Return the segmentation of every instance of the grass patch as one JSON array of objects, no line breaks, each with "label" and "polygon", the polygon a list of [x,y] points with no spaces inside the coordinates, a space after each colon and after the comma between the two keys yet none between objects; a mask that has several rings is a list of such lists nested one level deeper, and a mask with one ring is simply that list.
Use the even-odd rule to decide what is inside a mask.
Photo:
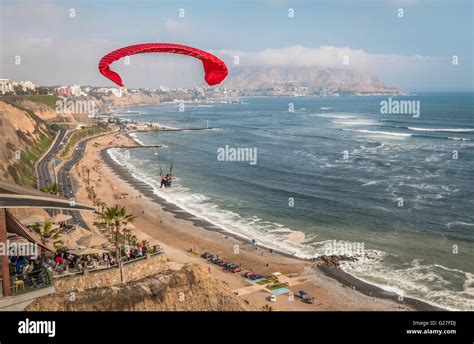
[{"label": "grass patch", "polygon": [[95,135],[105,132],[105,131],[106,130],[101,127],[97,126],[93,126],[93,127],[84,128],[74,132],[70,137],[67,144],[66,144],[64,148],[61,152],[60,155],[62,158],[67,157],[75,145],[77,143],[82,140]]},{"label": "grass patch", "polygon": [[17,174],[13,174],[16,183],[22,185],[30,187],[35,188],[37,182],[36,177],[35,164],[48,148],[51,143],[51,138],[48,136],[44,136],[41,140],[34,144],[31,148],[26,151],[22,151],[19,159],[13,166]]},{"label": "grass patch", "polygon": [[[22,100],[28,100],[46,105],[54,109],[56,108],[56,102],[59,98],[58,96],[52,95],[19,95],[15,96],[6,96],[1,98],[1,100],[3,100],[11,104],[13,101],[13,103],[18,102]],[[13,104],[12,105],[19,107],[17,105]]]},{"label": "grass patch", "polygon": [[58,101],[59,97],[54,95],[28,95],[30,96],[25,96],[25,98],[34,102],[36,102],[44,104],[54,109],[56,108],[56,102]]},{"label": "grass patch", "polygon": [[273,284],[267,285],[267,288],[270,290],[274,290],[282,288],[287,288],[287,285],[284,283],[275,283],[277,284]]}]

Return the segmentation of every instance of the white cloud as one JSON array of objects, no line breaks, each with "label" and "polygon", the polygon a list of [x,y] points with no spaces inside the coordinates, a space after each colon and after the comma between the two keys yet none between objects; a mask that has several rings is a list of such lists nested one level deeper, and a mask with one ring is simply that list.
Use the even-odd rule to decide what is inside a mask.
[{"label": "white cloud", "polygon": [[[313,67],[337,69],[346,68],[366,71],[374,75],[387,85],[410,89],[471,89],[469,76],[465,75],[469,72],[469,66],[452,66],[452,56],[442,56],[438,57],[430,56],[371,53],[364,50],[347,47],[323,46],[316,48],[307,47],[300,45],[281,48],[270,48],[255,52],[250,52],[235,50],[218,50],[213,52],[225,61],[232,69],[234,56],[239,56],[239,65],[246,66],[279,67]],[[348,59],[348,64],[343,64],[345,55]]]},{"label": "white cloud", "polygon": [[416,55],[409,55],[381,54],[369,53],[361,49],[355,49],[348,47],[322,46],[318,48],[312,48],[298,45],[277,49],[270,48],[255,52],[250,52],[227,50],[220,50],[216,53],[229,60],[238,55],[242,65],[249,65],[275,67],[312,67],[335,68],[350,68],[368,70],[389,68],[408,68],[422,64],[430,64],[440,59],[438,58]]}]

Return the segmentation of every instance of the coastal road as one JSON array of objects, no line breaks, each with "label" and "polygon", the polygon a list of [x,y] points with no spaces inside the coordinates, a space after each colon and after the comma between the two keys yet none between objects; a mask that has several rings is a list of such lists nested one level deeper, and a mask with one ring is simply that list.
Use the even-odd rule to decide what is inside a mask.
[{"label": "coastal road", "polygon": [[[79,143],[76,148],[70,160],[65,163],[60,169],[57,175],[57,182],[55,179],[54,172],[52,168],[53,161],[70,137],[70,132],[68,132],[64,129],[60,129],[60,134],[48,153],[39,161],[37,166],[38,178],[38,184],[39,188],[46,187],[56,182],[61,186],[59,195],[67,199],[75,198],[75,195],[72,183],[70,179],[70,171],[74,164],[81,158],[84,151],[87,140]],[[72,216],[72,223],[76,224],[84,228],[89,228],[79,211],[75,211],[63,210],[61,213]],[[50,216],[60,213],[60,210],[51,209],[46,210]]]},{"label": "coastal road", "polygon": [[[82,157],[88,140],[86,140],[79,143],[76,147],[70,160],[64,163],[64,164],[60,169],[58,173],[58,184],[61,185],[60,195],[68,199],[75,198],[75,194],[73,185],[70,176],[70,172],[73,167]],[[89,227],[86,222],[83,218],[79,211],[64,211],[64,215],[65,214],[72,216],[72,222],[84,228],[88,229]]]},{"label": "coastal road", "polygon": [[52,166],[54,158],[57,154],[65,141],[67,131],[65,129],[61,128],[56,140],[51,148],[47,154],[39,161],[37,165],[38,183],[38,189],[54,184],[55,180],[54,176],[54,172]]}]

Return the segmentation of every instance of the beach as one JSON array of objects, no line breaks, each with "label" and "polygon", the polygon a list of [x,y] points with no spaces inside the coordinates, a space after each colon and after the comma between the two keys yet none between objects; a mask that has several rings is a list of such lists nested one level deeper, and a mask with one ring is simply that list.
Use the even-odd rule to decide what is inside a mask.
[{"label": "beach", "polygon": [[[339,268],[325,273],[312,262],[294,258],[247,243],[224,232],[210,228],[208,223],[185,212],[170,204],[165,203],[154,195],[151,188],[135,179],[123,168],[114,163],[105,150],[109,148],[138,146],[136,142],[126,135],[118,132],[89,140],[83,157],[71,173],[77,195],[78,201],[89,203],[81,173],[83,166],[90,169],[90,185],[94,187],[98,197],[110,206],[117,204],[126,207],[127,211],[137,216],[132,229],[139,239],[162,245],[169,260],[177,264],[196,263],[207,269],[219,279],[225,281],[233,292],[239,294],[254,310],[261,310],[264,305],[269,304],[275,310],[312,311],[316,310],[329,311],[345,310],[350,311],[360,311],[434,309],[423,302],[409,302],[409,298],[399,302],[388,293],[354,279],[349,279]],[[277,272],[282,274],[290,283],[289,289],[296,294],[299,290],[303,290],[316,297],[316,301],[312,304],[289,300],[287,295],[279,295],[276,302],[269,302],[266,298],[269,294],[255,286],[251,286],[240,273],[224,272],[222,268],[208,262],[199,255],[206,251],[219,255],[226,260],[241,265],[243,271],[253,271],[265,276]],[[94,215],[83,213],[84,218],[90,223],[94,223]],[[236,244],[239,248],[238,254],[234,253]]]}]

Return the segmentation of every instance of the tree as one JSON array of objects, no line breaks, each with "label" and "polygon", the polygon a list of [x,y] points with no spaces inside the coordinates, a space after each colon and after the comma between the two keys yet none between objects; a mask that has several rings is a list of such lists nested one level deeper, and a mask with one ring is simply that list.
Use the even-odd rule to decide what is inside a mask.
[{"label": "tree", "polygon": [[125,237],[127,241],[129,246],[131,245],[132,239],[134,235],[133,234],[131,230],[127,228],[124,228],[123,230],[123,234]]},{"label": "tree", "polygon": [[128,214],[125,208],[118,205],[114,205],[116,206],[106,208],[104,214],[103,212],[103,217],[105,221],[109,226],[113,230],[114,234],[116,252],[116,256],[117,260],[120,260],[119,237],[119,233],[121,232],[121,228],[129,223],[133,222],[135,220],[136,216],[132,214]]},{"label": "tree", "polygon": [[262,311],[270,312],[273,311],[273,308],[270,306],[266,304],[262,307]]},{"label": "tree", "polygon": [[61,189],[61,187],[59,184],[55,183],[54,184],[41,188],[41,191],[44,192],[56,195],[58,195]]},{"label": "tree", "polygon": [[[58,247],[62,246],[63,242],[60,239],[62,235],[61,233],[53,230],[51,222],[47,222],[42,226],[38,223],[34,224],[33,226],[33,230],[38,236],[41,242],[46,246],[50,243],[52,242],[54,247]],[[44,252],[45,251],[42,251],[42,256]]]}]

